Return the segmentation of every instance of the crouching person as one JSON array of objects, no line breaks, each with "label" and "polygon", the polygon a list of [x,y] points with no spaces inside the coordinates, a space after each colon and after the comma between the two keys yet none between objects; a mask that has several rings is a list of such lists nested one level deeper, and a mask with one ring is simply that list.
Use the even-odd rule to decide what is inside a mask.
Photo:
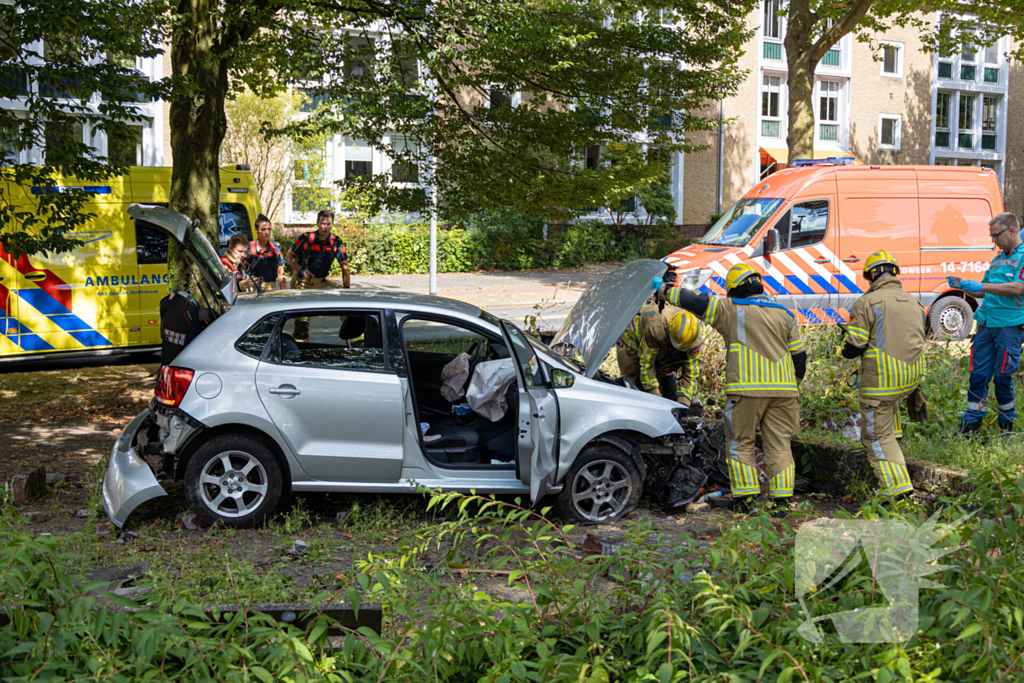
[{"label": "crouching person", "polygon": [[[638,387],[649,393],[675,400],[688,408],[693,399],[695,388],[700,341],[701,323],[693,314],[671,306],[664,306],[662,311],[657,303],[643,306],[617,341],[616,355],[620,373]],[[678,371],[680,375],[678,384],[671,375]]]}]

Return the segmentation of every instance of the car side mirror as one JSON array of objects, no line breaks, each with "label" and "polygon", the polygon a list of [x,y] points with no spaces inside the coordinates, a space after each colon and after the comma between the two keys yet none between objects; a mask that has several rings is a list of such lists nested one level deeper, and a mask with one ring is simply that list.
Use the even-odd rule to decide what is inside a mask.
[{"label": "car side mirror", "polygon": [[555,388],[567,388],[573,386],[574,382],[574,377],[571,372],[559,369],[552,369],[552,383]]},{"label": "car side mirror", "polygon": [[770,228],[767,232],[764,243],[763,254],[771,254],[779,251],[781,239],[778,230],[774,228]]}]

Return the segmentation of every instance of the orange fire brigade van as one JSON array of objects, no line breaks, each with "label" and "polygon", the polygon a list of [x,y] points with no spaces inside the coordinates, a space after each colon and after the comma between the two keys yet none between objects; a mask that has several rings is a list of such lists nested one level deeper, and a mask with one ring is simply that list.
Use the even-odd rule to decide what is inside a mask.
[{"label": "orange fire brigade van", "polygon": [[963,339],[971,332],[975,300],[947,287],[946,275],[980,279],[988,268],[994,249],[988,234],[988,220],[1004,210],[997,176],[993,171],[979,167],[909,166],[853,166],[821,164],[779,171],[758,183],[720,217],[702,239],[664,258],[677,271],[679,283],[706,293],[724,294],[724,277],[731,266],[744,261],[762,273],[766,293],[793,310],[803,324],[826,324],[848,321],[853,302],[870,287],[862,273],[867,256],[884,248],[898,259],[904,290],[917,296],[927,309],[930,331],[943,338]]},{"label": "orange fire brigade van", "polygon": [[[159,301],[167,294],[167,236],[143,225],[135,225],[126,210],[131,203],[168,204],[170,190],[171,168],[134,167],[127,175],[109,179],[101,184],[83,184],[72,179],[59,179],[57,188],[9,186],[3,189],[14,203],[33,209],[41,192],[76,190],[89,194],[82,211],[96,216],[70,234],[84,243],[68,253],[14,257],[0,248],[0,362],[53,354],[108,353],[112,350],[156,350],[160,343]],[[228,166],[221,169],[220,242],[223,247],[232,234],[240,232],[251,238],[260,207],[255,181],[247,166]]]}]

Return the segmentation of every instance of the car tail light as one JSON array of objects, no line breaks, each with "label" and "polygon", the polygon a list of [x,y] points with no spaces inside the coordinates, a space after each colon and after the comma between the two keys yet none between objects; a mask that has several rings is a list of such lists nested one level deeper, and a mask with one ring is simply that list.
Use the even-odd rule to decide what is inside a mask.
[{"label": "car tail light", "polygon": [[158,402],[164,405],[173,406],[179,405],[190,385],[194,374],[194,370],[168,366],[164,366],[160,369],[158,382],[155,391],[155,397]]}]

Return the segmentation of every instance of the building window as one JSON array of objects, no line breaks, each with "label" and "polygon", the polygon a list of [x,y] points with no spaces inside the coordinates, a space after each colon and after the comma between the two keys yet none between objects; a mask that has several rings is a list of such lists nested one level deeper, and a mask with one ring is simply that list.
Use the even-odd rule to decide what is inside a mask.
[{"label": "building window", "polygon": [[887,43],[882,45],[882,75],[892,77],[902,78],[903,74],[903,48],[902,44],[894,43]]},{"label": "building window", "polygon": [[517,105],[518,93],[512,93],[511,91],[497,87],[491,87],[488,91],[488,108],[493,110],[505,107],[513,108]]},{"label": "building window", "polygon": [[[419,183],[418,166],[413,159],[407,161],[395,161],[392,166],[392,181],[398,183]],[[392,139],[392,146],[396,153],[401,154],[407,154],[415,156],[417,150],[416,146],[405,138],[399,138],[397,137]]]},{"label": "building window", "polygon": [[961,56],[961,72],[960,77],[962,81],[973,82],[976,80],[976,54],[975,47],[971,44],[965,44]]},{"label": "building window", "polygon": [[951,62],[938,62],[938,77],[941,79],[952,79],[952,66],[953,66]]},{"label": "building window", "polygon": [[123,135],[108,134],[108,151],[107,155],[108,161],[111,165],[136,166],[143,166],[143,126],[129,126],[127,132]]},{"label": "building window", "polygon": [[999,78],[999,68],[998,63],[999,59],[998,42],[996,44],[985,48],[984,53],[983,81],[987,84],[998,84]]},{"label": "building window", "polygon": [[936,129],[935,140],[935,146],[942,148],[950,148],[950,93],[939,91],[937,95],[935,115],[935,125]]},{"label": "building window", "polygon": [[838,113],[839,89],[839,82],[824,80],[819,82],[819,139],[823,141],[838,141],[839,137]]},{"label": "building window", "polygon": [[899,150],[901,141],[901,115],[886,115],[884,114],[879,116],[879,149],[888,150]]},{"label": "building window", "polygon": [[63,121],[46,123],[44,129],[44,158],[47,165],[58,166],[73,162],[77,157],[80,150],[78,146],[83,143],[83,124],[76,122]]},{"label": "building window", "polygon": [[359,177],[364,178],[369,178],[372,174],[372,149],[365,140],[352,139],[347,137],[344,139],[345,147],[345,179],[351,179]]},{"label": "building window", "polygon": [[974,146],[973,130],[974,124],[973,114],[974,96],[966,93],[960,93],[959,98],[958,144],[957,145],[959,149],[964,149],[973,150]]},{"label": "building window", "polygon": [[991,151],[996,151],[997,135],[997,127],[998,101],[995,97],[983,96],[982,117],[982,135],[981,146],[982,150]]},{"label": "building window", "polygon": [[774,138],[781,138],[780,102],[781,90],[781,77],[765,75],[763,81],[761,114],[762,118],[761,133],[763,137]]},{"label": "building window", "polygon": [[779,13],[781,10],[781,0],[764,0],[763,31],[764,38],[782,39],[782,21]]}]

